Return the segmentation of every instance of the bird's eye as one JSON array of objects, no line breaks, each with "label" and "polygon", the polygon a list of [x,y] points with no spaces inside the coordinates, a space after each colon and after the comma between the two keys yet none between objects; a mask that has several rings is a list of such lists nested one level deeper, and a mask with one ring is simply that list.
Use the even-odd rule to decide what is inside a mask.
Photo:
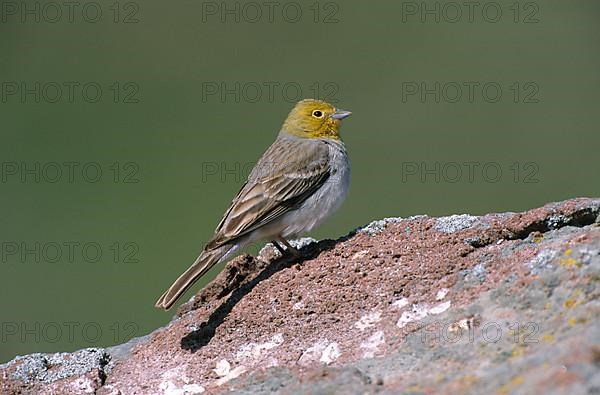
[{"label": "bird's eye", "polygon": [[316,111],[313,111],[312,115],[317,118],[321,118],[323,115],[322,111],[318,110],[314,110]]}]

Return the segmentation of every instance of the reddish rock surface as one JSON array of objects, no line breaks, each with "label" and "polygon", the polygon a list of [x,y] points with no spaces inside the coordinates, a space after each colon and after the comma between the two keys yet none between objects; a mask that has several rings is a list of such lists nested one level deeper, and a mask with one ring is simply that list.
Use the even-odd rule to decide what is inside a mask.
[{"label": "reddish rock surface", "polygon": [[279,254],[267,247],[257,259],[247,256],[235,258],[213,282],[182,307],[168,326],[125,345],[107,349],[89,349],[67,354],[32,354],[0,366],[0,393],[184,394],[232,392],[245,393],[500,393],[600,393],[600,229],[598,225],[600,199],[579,199],[549,204],[527,212],[469,216],[392,218],[375,222],[336,241],[326,240],[303,247],[304,261]]}]

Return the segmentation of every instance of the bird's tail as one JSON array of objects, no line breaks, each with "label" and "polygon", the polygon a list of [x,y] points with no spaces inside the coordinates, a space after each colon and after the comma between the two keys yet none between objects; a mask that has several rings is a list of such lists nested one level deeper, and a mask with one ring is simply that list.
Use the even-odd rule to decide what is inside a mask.
[{"label": "bird's tail", "polygon": [[230,245],[224,245],[215,249],[202,252],[195,261],[163,294],[156,302],[155,307],[167,310],[180,298],[182,294],[200,278],[204,275],[230,251],[234,247]]}]

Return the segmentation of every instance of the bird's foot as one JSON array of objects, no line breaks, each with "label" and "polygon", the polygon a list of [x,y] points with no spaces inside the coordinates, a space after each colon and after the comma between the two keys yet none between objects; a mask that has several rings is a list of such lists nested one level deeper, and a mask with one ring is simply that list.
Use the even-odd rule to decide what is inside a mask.
[{"label": "bird's foot", "polygon": [[[276,242],[274,239],[270,242],[278,249],[282,256],[285,256],[286,252],[286,251],[296,258],[298,258],[302,257],[302,253],[297,249],[290,244],[287,240],[282,237],[278,237]],[[285,250],[279,243],[283,244],[286,248]]]}]

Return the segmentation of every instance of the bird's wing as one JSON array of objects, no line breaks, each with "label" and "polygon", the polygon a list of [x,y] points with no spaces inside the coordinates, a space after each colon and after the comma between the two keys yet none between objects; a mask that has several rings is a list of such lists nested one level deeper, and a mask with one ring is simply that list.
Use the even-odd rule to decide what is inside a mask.
[{"label": "bird's wing", "polygon": [[214,237],[208,245],[206,249],[213,249],[230,242],[244,235],[279,218],[285,213],[298,207],[327,181],[330,174],[329,149],[327,144],[321,141],[279,137],[263,155],[252,171],[244,185],[232,203],[217,227]]}]

